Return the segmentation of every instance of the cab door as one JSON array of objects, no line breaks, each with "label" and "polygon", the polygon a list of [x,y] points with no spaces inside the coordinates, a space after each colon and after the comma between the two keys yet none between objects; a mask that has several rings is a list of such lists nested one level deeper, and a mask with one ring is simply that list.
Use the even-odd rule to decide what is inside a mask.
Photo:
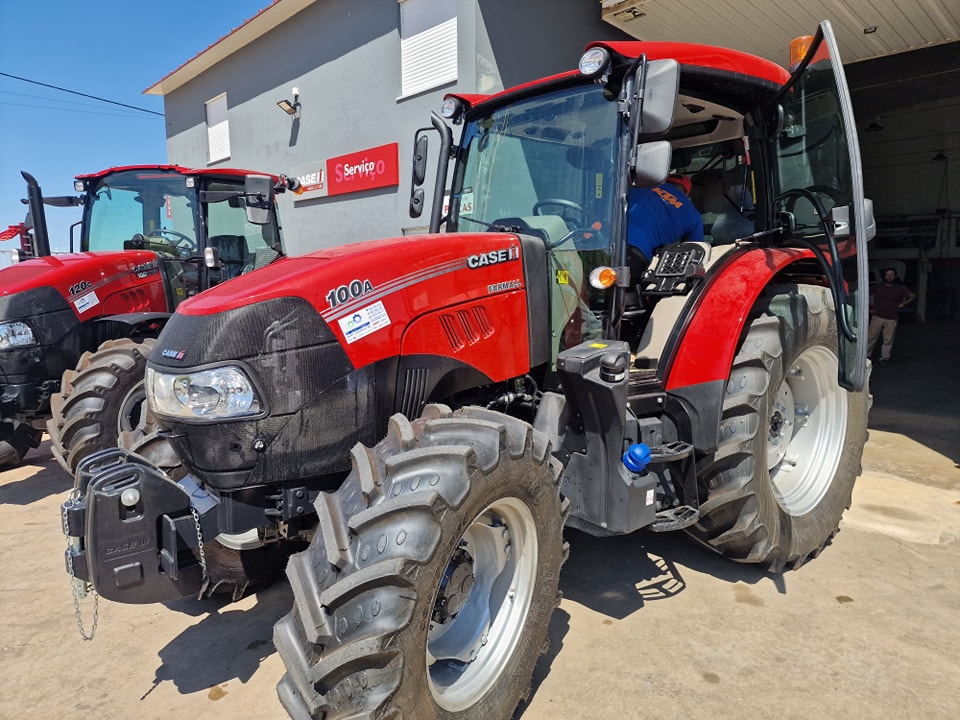
[{"label": "cab door", "polygon": [[871,203],[864,198],[861,160],[851,101],[831,24],[825,20],[814,37],[801,42],[810,43],[788,81],[768,107],[766,115],[772,147],[773,208],[785,225],[784,244],[811,248],[829,278],[837,306],[839,349],[839,384],[850,390],[860,390],[865,383],[869,292],[868,279],[867,242],[875,233]]}]

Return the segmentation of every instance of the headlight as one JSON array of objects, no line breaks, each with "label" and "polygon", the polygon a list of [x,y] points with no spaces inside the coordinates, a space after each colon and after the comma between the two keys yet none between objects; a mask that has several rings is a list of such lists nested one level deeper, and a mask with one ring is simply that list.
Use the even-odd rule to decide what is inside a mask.
[{"label": "headlight", "polygon": [[23,322],[16,321],[14,322],[0,323],[0,350],[29,346],[38,344],[37,340],[30,326]]},{"label": "headlight", "polygon": [[168,416],[193,419],[199,418],[219,419],[257,415],[262,411],[262,405],[250,380],[241,368],[230,366],[225,366],[196,372],[180,373],[164,373],[148,368],[146,374],[146,383],[149,403],[156,413]]}]

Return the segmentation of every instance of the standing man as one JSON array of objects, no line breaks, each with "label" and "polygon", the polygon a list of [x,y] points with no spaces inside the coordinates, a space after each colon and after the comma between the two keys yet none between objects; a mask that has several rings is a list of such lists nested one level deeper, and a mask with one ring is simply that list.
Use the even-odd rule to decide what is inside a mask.
[{"label": "standing man", "polygon": [[917,299],[916,293],[900,283],[896,270],[892,267],[882,270],[883,282],[873,287],[871,291],[870,306],[871,316],[868,332],[868,343],[867,356],[871,354],[875,345],[881,334],[883,338],[879,365],[886,366],[889,362],[898,320],[898,311]]}]

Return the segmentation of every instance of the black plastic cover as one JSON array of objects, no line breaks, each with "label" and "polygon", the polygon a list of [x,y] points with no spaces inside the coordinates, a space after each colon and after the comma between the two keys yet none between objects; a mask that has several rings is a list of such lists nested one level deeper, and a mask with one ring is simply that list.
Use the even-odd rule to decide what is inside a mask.
[{"label": "black plastic cover", "polygon": [[382,424],[377,422],[377,368],[354,369],[339,343],[314,307],[301,298],[278,298],[219,313],[202,316],[174,315],[162,332],[148,362],[157,371],[181,370],[240,363],[251,375],[265,408],[263,415],[213,423],[161,416],[160,423],[171,433],[174,447],[188,469],[216,490],[227,490],[345,472],[350,466],[349,449],[358,441],[373,445]]},{"label": "black plastic cover", "polygon": [[0,353],[0,385],[26,384],[37,381],[52,380],[58,381],[65,369],[74,367],[83,350],[79,319],[64,298],[53,288],[46,286],[0,297],[0,321],[23,321],[28,322],[41,344],[22,348],[10,349]]}]

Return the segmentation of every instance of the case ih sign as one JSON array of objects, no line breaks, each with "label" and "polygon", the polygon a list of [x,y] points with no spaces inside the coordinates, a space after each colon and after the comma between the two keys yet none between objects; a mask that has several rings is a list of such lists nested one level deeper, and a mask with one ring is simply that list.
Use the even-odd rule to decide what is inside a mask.
[{"label": "case ih sign", "polygon": [[326,170],[329,196],[378,188],[399,185],[398,143],[387,144],[326,160]]}]

